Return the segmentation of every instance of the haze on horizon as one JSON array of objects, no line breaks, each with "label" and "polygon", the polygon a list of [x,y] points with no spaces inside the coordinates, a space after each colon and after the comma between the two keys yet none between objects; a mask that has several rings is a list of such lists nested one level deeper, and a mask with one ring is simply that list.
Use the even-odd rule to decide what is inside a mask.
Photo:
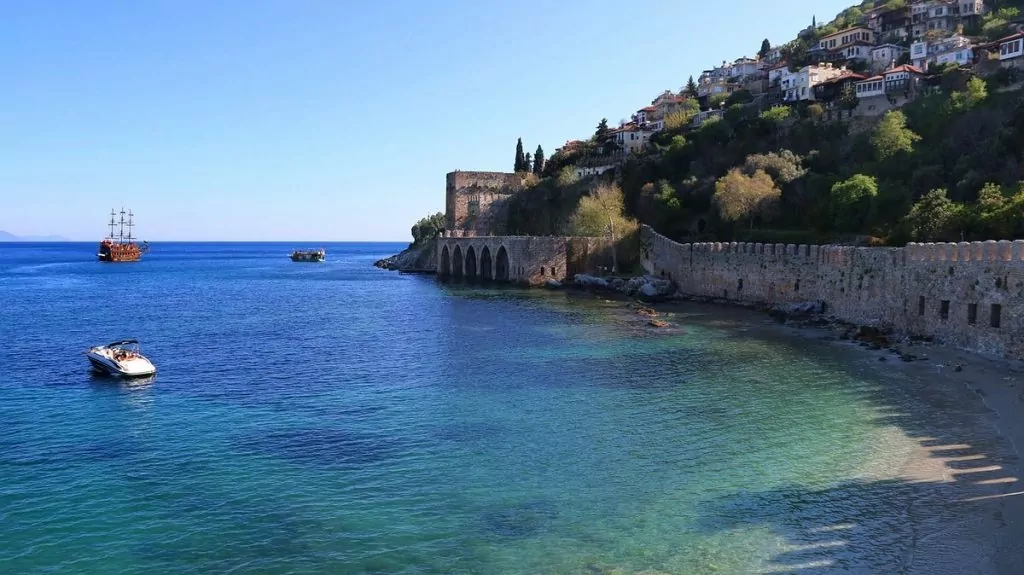
[{"label": "haze on horizon", "polygon": [[794,0],[785,7],[748,0],[730,0],[698,6],[666,0],[507,3],[454,0],[420,4],[387,0],[371,4],[324,1],[182,2],[5,3],[0,9],[0,66],[5,72],[4,90],[0,91],[0,188],[7,205],[0,215],[0,229],[16,235],[59,235],[85,241],[101,238],[110,209],[132,208],[140,237],[147,240],[330,241],[408,241],[410,226],[423,215],[443,210],[444,174],[452,170],[510,171],[517,136],[531,153],[539,143],[549,155],[568,139],[589,137],[602,116],[616,124],[666,89],[678,90],[690,76],[726,59],[754,55],[765,37],[775,44],[790,40],[815,17],[826,21],[853,2]]}]

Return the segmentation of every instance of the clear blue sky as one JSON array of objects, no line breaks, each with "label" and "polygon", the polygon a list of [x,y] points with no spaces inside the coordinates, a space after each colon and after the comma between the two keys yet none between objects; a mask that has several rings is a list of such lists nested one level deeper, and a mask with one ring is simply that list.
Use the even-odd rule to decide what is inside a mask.
[{"label": "clear blue sky", "polygon": [[815,16],[826,21],[852,2],[845,0],[793,0],[783,3],[730,0],[698,2],[676,0],[505,2],[494,0],[262,1],[136,0],[117,2],[4,2],[0,8],[0,129],[0,229],[17,234],[59,234],[83,241],[101,237],[107,211],[122,204],[136,211],[139,235],[148,240],[408,240],[410,224],[425,214],[443,210],[444,174],[453,169],[503,171],[511,169],[517,136],[531,153],[540,143],[548,154],[568,139],[589,136],[601,116],[617,123],[665,89],[679,90],[689,76],[724,60],[755,54],[763,37],[777,43],[789,40]]}]

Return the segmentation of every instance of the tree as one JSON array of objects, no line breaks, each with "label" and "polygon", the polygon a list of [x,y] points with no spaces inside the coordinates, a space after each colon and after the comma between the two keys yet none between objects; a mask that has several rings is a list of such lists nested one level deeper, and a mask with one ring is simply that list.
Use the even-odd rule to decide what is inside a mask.
[{"label": "tree", "polygon": [[771,51],[771,42],[766,38],[761,42],[761,47],[758,53],[759,59],[765,59]]},{"label": "tree", "polygon": [[743,168],[745,174],[751,176],[760,170],[772,177],[773,181],[783,184],[788,184],[805,175],[807,171],[802,165],[802,158],[791,151],[785,149],[778,152],[770,152],[766,154],[752,154],[746,158]]},{"label": "tree", "polygon": [[608,126],[607,118],[602,118],[597,127],[595,132],[594,139],[599,145],[605,144],[607,142],[611,139],[611,132]]},{"label": "tree", "polygon": [[949,236],[956,225],[960,211],[957,205],[948,198],[945,189],[936,189],[930,191],[919,199],[904,218],[904,222],[909,229],[912,238],[919,241],[935,241]]},{"label": "tree", "polygon": [[533,173],[538,175],[542,174],[545,162],[544,152],[541,146],[542,145],[538,145],[533,158]]},{"label": "tree", "polygon": [[691,98],[697,98],[699,95],[697,84],[696,84],[692,75],[688,79],[683,92]]},{"label": "tree", "polygon": [[967,81],[965,90],[953,92],[950,96],[950,105],[953,110],[960,111],[972,109],[985,100],[987,96],[987,90],[985,82],[981,78],[974,76]]},{"label": "tree", "polygon": [[624,194],[617,184],[602,184],[593,190],[586,196],[581,197],[577,208],[572,217],[571,226],[574,235],[594,237],[608,237],[612,247],[612,272],[617,274],[618,268],[616,245],[621,239],[636,231],[637,223],[625,215]]},{"label": "tree", "polygon": [[843,89],[838,100],[838,104],[840,109],[848,111],[851,117],[853,112],[859,105],[860,101],[856,94],[854,84],[851,82],[846,85]]},{"label": "tree", "polygon": [[808,117],[812,119],[817,119],[824,115],[824,109],[819,103],[815,103],[808,106],[806,110]]},{"label": "tree", "polygon": [[880,161],[884,161],[902,153],[909,153],[913,151],[913,145],[922,139],[906,126],[906,117],[901,111],[895,110],[886,113],[874,131],[870,139],[876,158]]},{"label": "tree", "polygon": [[415,224],[411,227],[411,233],[414,245],[421,245],[439,235],[445,229],[445,215],[440,212],[435,213],[435,214],[422,218]]},{"label": "tree", "polygon": [[752,176],[747,176],[739,168],[734,168],[715,183],[713,201],[723,219],[727,221],[747,220],[751,229],[756,217],[767,218],[774,214],[781,193],[770,176],[762,170],[756,170]]},{"label": "tree", "polygon": [[525,171],[525,158],[523,150],[523,145],[520,137],[517,142],[514,168],[514,172],[520,172]]},{"label": "tree", "polygon": [[761,113],[760,118],[772,126],[776,135],[776,147],[779,147],[781,138],[782,123],[791,117],[791,109],[786,106],[779,105],[771,108]]},{"label": "tree", "polygon": [[530,153],[525,153],[523,167],[522,171],[527,172],[531,172],[533,165],[532,157]]},{"label": "tree", "polygon": [[832,187],[830,193],[830,200],[833,217],[837,229],[847,232],[856,232],[863,231],[870,218],[874,204],[874,200],[878,193],[876,178],[862,174],[855,174],[847,180],[835,183]]}]

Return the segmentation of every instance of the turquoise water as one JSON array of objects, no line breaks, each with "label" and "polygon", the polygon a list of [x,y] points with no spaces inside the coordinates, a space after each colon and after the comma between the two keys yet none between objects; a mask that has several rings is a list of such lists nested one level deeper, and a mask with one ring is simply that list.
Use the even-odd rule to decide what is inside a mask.
[{"label": "turquoise water", "polygon": [[[912,387],[884,386],[886,375],[830,345],[765,334],[747,320],[698,306],[672,317],[670,330],[651,329],[622,306],[574,294],[440,286],[431,278],[384,273],[369,264],[401,247],[385,244],[330,244],[325,264],[295,264],[286,259],[291,244],[157,244],[145,261],[128,266],[93,263],[91,243],[0,246],[0,299],[4,312],[0,408],[0,573],[353,573],[445,574],[814,572],[837,567],[887,571],[906,552],[914,525],[904,508],[935,493],[895,480],[895,471],[920,448],[915,436],[968,433],[979,413],[939,421],[905,414],[920,409]],[[160,372],[130,385],[91,374],[82,352],[87,346],[137,336]]]}]

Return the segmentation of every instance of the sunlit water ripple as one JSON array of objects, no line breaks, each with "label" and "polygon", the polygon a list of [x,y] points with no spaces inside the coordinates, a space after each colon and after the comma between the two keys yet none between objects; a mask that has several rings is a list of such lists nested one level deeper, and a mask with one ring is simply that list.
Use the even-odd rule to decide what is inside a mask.
[{"label": "sunlit water ripple", "polygon": [[[0,573],[354,573],[442,574],[826,572],[860,568],[883,574],[912,555],[920,530],[964,523],[962,510],[947,505],[946,487],[901,480],[899,471],[920,454],[922,437],[979,444],[986,441],[984,411],[968,406],[940,416],[922,405],[916,385],[857,362],[853,354],[818,343],[769,336],[703,307],[673,318],[672,330],[654,330],[617,306],[561,293],[443,287],[428,278],[393,274],[372,268],[369,263],[402,247],[388,244],[331,244],[324,264],[294,264],[285,257],[291,246],[275,244],[158,244],[142,263],[119,266],[94,263],[91,243],[0,246],[0,298],[3,308],[0,392]],[[155,378],[130,385],[91,375],[82,352],[88,345],[137,336],[160,371]]]}]

